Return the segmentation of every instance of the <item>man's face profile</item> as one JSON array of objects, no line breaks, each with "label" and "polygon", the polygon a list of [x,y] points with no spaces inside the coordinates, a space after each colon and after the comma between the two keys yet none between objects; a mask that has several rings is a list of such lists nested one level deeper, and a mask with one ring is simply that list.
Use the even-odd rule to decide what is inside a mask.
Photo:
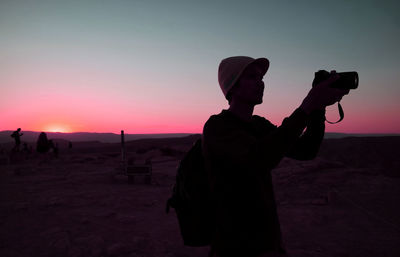
[{"label": "man's face profile", "polygon": [[250,105],[254,105],[261,104],[263,101],[264,84],[263,79],[263,69],[256,64],[250,64],[243,72],[240,78],[236,84],[231,90],[232,96],[233,101],[239,101],[243,103],[246,103]]}]

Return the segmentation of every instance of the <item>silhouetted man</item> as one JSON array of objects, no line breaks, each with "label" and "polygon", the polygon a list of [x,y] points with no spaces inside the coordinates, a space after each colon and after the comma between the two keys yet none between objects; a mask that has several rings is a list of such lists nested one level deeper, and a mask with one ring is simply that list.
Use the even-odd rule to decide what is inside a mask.
[{"label": "silhouetted man", "polygon": [[15,142],[14,150],[18,152],[20,147],[21,142],[20,138],[23,134],[24,133],[20,133],[21,129],[22,128],[19,128],[11,134],[11,137],[14,138]]},{"label": "silhouetted man", "polygon": [[300,160],[312,160],[316,155],[324,135],[325,107],[338,101],[349,91],[330,88],[330,84],[338,79],[338,75],[334,74],[327,80],[312,88],[299,107],[277,127],[264,118],[253,114],[254,106],[262,103],[264,87],[263,77],[269,68],[269,61],[265,58],[254,59],[243,55],[222,60],[219,66],[218,77],[220,86],[226,98],[229,102],[229,109],[223,110],[220,114],[211,116],[204,126],[203,133],[203,152],[211,189],[211,193],[216,213],[216,227],[211,246],[210,256],[231,257],[235,256],[246,257],[286,256],[281,238],[281,234],[272,184],[271,171],[285,156]]}]

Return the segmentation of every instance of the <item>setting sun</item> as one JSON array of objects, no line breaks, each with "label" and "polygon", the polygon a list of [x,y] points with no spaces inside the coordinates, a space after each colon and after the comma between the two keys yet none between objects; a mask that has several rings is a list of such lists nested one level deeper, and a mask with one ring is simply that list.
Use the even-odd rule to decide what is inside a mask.
[{"label": "setting sun", "polygon": [[50,125],[46,127],[45,127],[44,131],[51,132],[58,132],[67,133],[71,131],[65,126],[61,125],[60,125]]}]

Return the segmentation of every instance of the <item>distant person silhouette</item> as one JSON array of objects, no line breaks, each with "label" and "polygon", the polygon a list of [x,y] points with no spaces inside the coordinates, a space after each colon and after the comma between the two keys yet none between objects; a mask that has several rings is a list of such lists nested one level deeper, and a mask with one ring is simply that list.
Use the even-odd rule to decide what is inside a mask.
[{"label": "distant person silhouette", "polygon": [[276,126],[264,118],[253,114],[255,105],[260,105],[263,101],[264,83],[263,78],[269,67],[269,60],[265,58],[254,59],[246,56],[236,56],[223,59],[219,66],[218,77],[219,83],[225,97],[229,103],[229,108],[216,115],[212,115],[204,125],[202,139],[203,153],[211,190],[211,195],[215,206],[216,228],[211,245],[209,256],[232,257],[246,257],[287,256],[283,245],[272,183],[271,170],[278,165],[284,156],[300,160],[312,160],[316,155],[324,135],[325,125],[325,107],[338,101],[350,91],[330,88],[330,84],[338,79],[338,75],[334,74],[327,80],[312,88],[299,107],[289,117],[285,118],[280,127]]},{"label": "distant person silhouette", "polygon": [[50,150],[50,146],[51,142],[49,141],[45,132],[41,132],[38,138],[36,147],[36,151],[39,153],[46,153]]},{"label": "distant person silhouette", "polygon": [[20,133],[21,129],[22,128],[19,128],[11,134],[11,137],[14,138],[15,142],[15,146],[14,146],[13,150],[19,152],[20,148],[21,141],[20,138],[23,134],[24,133]]}]

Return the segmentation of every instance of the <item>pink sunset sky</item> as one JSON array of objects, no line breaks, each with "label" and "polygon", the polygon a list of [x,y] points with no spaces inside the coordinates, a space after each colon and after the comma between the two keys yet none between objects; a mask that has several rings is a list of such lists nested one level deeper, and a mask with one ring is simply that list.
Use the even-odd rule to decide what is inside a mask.
[{"label": "pink sunset sky", "polygon": [[[341,101],[346,116],[341,123],[333,125],[327,124],[326,131],[352,133],[400,133],[400,86],[399,15],[397,2],[379,3],[369,2],[364,5],[337,1],[335,6],[318,3],[308,5],[265,1],[233,2],[229,5],[221,3],[156,2],[116,1],[99,4],[95,1],[1,1],[0,6],[0,108],[0,130],[14,130],[20,126],[22,130],[62,132],[118,132],[122,129],[127,133],[201,133],[203,125],[210,115],[218,113],[229,106],[218,86],[217,71],[220,60],[228,56],[243,55],[269,58],[271,66],[264,79],[266,86],[263,104],[256,107],[255,113],[265,117],[277,125],[297,107],[310,89],[314,73],[320,69],[343,71],[359,71],[360,86]],[[337,105],[328,107],[327,119],[333,121],[338,119]]]}]

